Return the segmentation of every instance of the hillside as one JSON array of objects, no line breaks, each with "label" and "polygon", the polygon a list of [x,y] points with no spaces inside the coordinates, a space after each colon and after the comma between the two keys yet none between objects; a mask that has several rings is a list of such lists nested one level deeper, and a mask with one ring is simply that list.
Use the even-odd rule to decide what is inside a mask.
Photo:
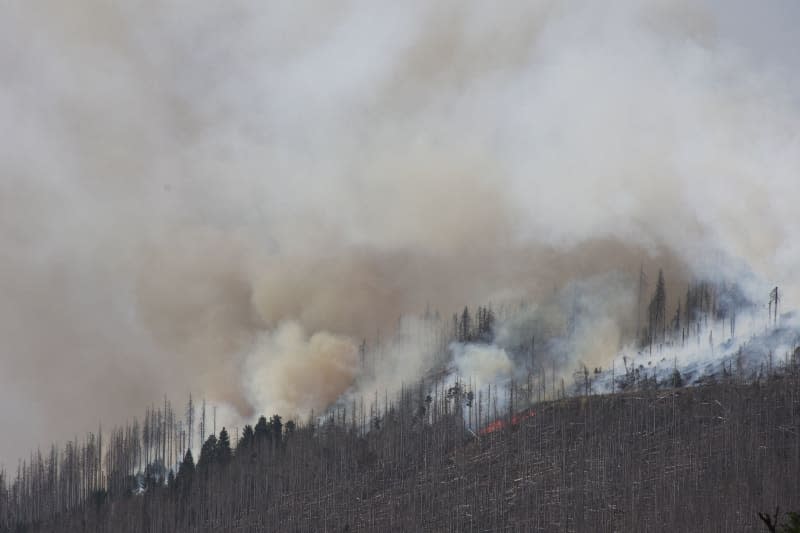
[{"label": "hillside", "polygon": [[13,487],[0,498],[0,523],[3,531],[414,531],[759,531],[762,527],[756,511],[800,508],[800,374],[789,371],[747,384],[725,381],[696,387],[571,398],[537,405],[501,429],[478,437],[466,428],[461,390],[449,390],[427,402],[420,389],[404,392],[383,416],[372,419],[369,430],[349,412],[332,413],[326,423],[289,429],[265,425],[239,442],[232,459],[206,445],[196,471],[183,464],[176,480],[150,482],[145,490],[100,491],[68,512],[47,516],[47,495],[36,495],[36,483]]}]

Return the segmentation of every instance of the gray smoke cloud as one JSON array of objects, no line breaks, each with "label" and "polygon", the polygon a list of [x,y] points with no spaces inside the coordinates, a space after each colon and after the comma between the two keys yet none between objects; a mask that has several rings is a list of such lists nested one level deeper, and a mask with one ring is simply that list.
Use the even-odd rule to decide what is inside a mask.
[{"label": "gray smoke cloud", "polygon": [[[577,283],[600,300],[606,293],[596,279],[627,279],[604,320],[590,320],[570,350],[599,352],[593,342],[612,347],[631,329],[630,291],[642,261],[651,273],[663,265],[673,292],[694,276],[744,280],[756,298],[769,283],[784,286],[785,306],[798,302],[800,154],[796,3],[624,1],[602,6],[594,2],[507,2],[501,7],[461,2],[184,2],[41,2],[5,2],[0,28],[0,423],[20,437],[0,441],[0,462],[11,463],[30,448],[140,414],[167,390],[175,399],[202,392],[237,415],[322,408],[358,383],[357,347],[361,339],[391,334],[399,316],[432,307],[447,315],[467,304],[524,299],[543,302],[558,288]],[[387,356],[390,365],[376,373],[395,383],[413,379],[425,352],[408,347]],[[332,382],[310,376],[330,367]],[[470,354],[469,368],[485,368]]]}]

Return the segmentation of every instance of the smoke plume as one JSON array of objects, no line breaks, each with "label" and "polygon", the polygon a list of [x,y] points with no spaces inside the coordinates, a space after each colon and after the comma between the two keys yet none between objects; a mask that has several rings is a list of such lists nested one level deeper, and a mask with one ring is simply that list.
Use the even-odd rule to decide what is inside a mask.
[{"label": "smoke plume", "polygon": [[306,414],[313,411],[320,412],[332,404],[351,384],[356,376],[357,362],[357,348],[349,339],[324,332],[316,332],[309,339],[299,324],[292,322],[280,324],[273,332],[263,334],[258,340],[255,348],[248,359],[246,372],[248,392],[258,405],[273,407],[275,411],[287,415]]},{"label": "smoke plume", "polygon": [[[799,299],[800,225],[796,224],[800,161],[796,3],[645,1],[598,2],[512,1],[499,6],[458,1],[430,2],[141,2],[125,4],[86,0],[75,3],[11,1],[0,18],[0,401],[0,422],[20,437],[0,441],[0,463],[10,464],[27,449],[139,414],[167,391],[175,402],[194,391],[236,416],[323,409],[343,394],[380,390],[415,380],[442,343],[432,335],[405,335],[397,320],[428,308],[441,313],[440,326],[466,306],[526,301],[543,329],[575,317],[570,344],[552,351],[598,365],[635,331],[637,286],[640,264],[653,277],[664,267],[670,307],[692,277],[739,281],[754,301],[765,301],[769,286],[781,285],[787,309]],[[505,364],[501,353],[473,355],[467,347],[458,359],[476,374]],[[381,361],[367,374],[357,348],[365,338],[372,349],[383,338]],[[498,330],[498,350],[525,334],[504,321]]]},{"label": "smoke plume", "polygon": [[454,344],[452,348],[455,366],[459,375],[471,379],[474,387],[479,390],[489,385],[508,380],[512,376],[514,365],[505,350],[496,346],[470,344],[464,345]]}]

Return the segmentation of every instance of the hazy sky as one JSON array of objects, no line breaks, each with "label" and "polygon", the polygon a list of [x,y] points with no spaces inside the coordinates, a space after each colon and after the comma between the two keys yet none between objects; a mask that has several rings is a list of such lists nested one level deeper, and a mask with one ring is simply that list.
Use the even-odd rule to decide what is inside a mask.
[{"label": "hazy sky", "polygon": [[167,391],[178,402],[191,390],[246,416],[290,403],[287,380],[332,362],[345,385],[353,377],[351,347],[361,338],[430,303],[445,312],[493,299],[536,296],[568,281],[614,271],[635,272],[640,262],[670,267],[674,280],[693,275],[744,279],[755,294],[771,283],[786,287],[785,306],[799,299],[800,229],[796,212],[800,193],[799,4],[790,0],[749,2],[743,0],[594,2],[512,1],[495,4],[459,1],[357,2],[55,1],[5,1],[0,9],[0,381],[0,425],[16,437],[0,439],[0,464],[12,464],[32,446],[44,446],[140,414]]}]

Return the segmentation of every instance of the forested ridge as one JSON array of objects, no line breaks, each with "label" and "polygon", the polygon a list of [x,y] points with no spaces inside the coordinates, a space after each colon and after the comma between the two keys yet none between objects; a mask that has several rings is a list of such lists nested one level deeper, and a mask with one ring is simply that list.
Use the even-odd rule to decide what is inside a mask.
[{"label": "forested ridge", "polygon": [[[498,322],[510,323],[527,309],[485,306],[452,315],[452,323],[427,309],[414,332],[433,354],[425,378],[394,393],[382,391],[343,398],[323,413],[288,421],[277,413],[240,428],[217,428],[216,409],[191,398],[177,410],[168,398],[146,410],[144,417],[34,452],[14,470],[0,470],[0,531],[372,531],[376,530],[491,531],[757,531],[765,524],[758,511],[800,508],[800,353],[795,330],[777,325],[777,293],[770,295],[769,321],[762,337],[743,338],[737,352],[731,341],[714,367],[700,376],[673,365],[664,372],[626,359],[621,369],[590,369],[580,361],[566,384],[558,352],[585,310],[571,304],[562,329],[537,342],[528,329],[507,349],[516,367],[510,381],[483,385],[445,365],[453,346],[493,346]],[[752,307],[734,286],[693,283],[667,325],[663,273],[659,278],[643,314],[641,293],[636,336],[639,356],[664,354],[690,346],[717,330],[735,336],[736,316]],[[358,360],[366,376],[381,364],[380,353],[408,334],[400,321],[395,337],[371,349],[363,341]],[[781,358],[772,346],[793,347]],[[684,386],[691,379],[700,386]]]},{"label": "forested ridge", "polygon": [[0,532],[222,532],[487,531],[800,533],[800,338],[800,30],[800,0],[428,2],[196,0],[124,1],[11,0],[2,4],[0,23],[0,497]]},{"label": "forested ridge", "polygon": [[497,416],[506,422],[495,431],[477,435],[468,429],[470,402],[458,387],[438,391],[431,398],[422,387],[409,388],[388,405],[332,412],[320,423],[283,423],[278,415],[246,427],[234,444],[226,428],[206,438],[196,465],[190,450],[184,454],[176,474],[164,471],[162,454],[150,445],[152,463],[136,476],[146,450],[136,425],[116,430],[101,438],[90,435],[84,443],[68,443],[62,453],[54,448],[46,459],[36,454],[0,492],[0,528],[5,531],[349,531],[361,530],[510,531],[758,531],[761,526],[757,511],[797,508],[800,503],[800,375],[794,366],[748,384],[731,379],[691,388],[649,388],[613,395],[593,395],[535,403],[529,416],[512,421],[516,406]]}]

